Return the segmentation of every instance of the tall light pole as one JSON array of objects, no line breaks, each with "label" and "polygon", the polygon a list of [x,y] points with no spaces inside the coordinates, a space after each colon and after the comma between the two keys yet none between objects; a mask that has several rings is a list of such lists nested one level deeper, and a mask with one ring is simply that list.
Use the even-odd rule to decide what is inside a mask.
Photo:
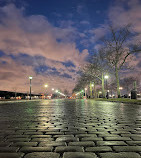
[{"label": "tall light pole", "polygon": [[56,91],[57,99],[58,97],[58,92],[60,91],[56,90],[55,93]]},{"label": "tall light pole", "polygon": [[119,89],[121,93],[122,96],[122,94],[121,90],[123,90],[123,87],[119,87]]},{"label": "tall light pole", "polygon": [[87,89],[86,87],[85,90],[85,97],[87,100],[87,93],[86,95]]},{"label": "tall light pole", "polygon": [[30,101],[31,99],[31,89],[32,85],[31,84],[32,76],[29,76],[30,84]]},{"label": "tall light pole", "polygon": [[109,76],[107,75],[104,76],[104,77],[106,81],[106,88],[107,92],[106,96],[107,100],[109,97],[108,84],[107,79],[108,81]]},{"label": "tall light pole", "polygon": [[46,83],[44,87],[46,88],[46,95],[47,93],[47,89],[48,85]]}]

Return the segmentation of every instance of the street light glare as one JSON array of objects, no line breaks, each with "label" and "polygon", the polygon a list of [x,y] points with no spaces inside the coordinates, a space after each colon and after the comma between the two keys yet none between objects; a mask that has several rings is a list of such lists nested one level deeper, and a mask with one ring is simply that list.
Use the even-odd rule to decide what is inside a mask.
[{"label": "street light glare", "polygon": [[29,79],[32,79],[32,76],[29,76]]},{"label": "street light glare", "polygon": [[107,79],[110,77],[107,75],[105,75],[104,78]]},{"label": "street light glare", "polygon": [[46,89],[48,86],[49,85],[45,85]]},{"label": "street light glare", "polygon": [[119,87],[120,90],[124,89],[122,88],[124,87]]}]

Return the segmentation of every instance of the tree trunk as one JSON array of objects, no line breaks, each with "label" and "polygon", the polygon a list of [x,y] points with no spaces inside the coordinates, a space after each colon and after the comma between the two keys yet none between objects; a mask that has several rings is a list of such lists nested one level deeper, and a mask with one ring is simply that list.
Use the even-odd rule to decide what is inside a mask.
[{"label": "tree trunk", "polygon": [[120,88],[119,90],[120,86],[119,81],[118,69],[117,66],[115,70],[115,74],[117,85],[117,94],[118,98],[122,97],[120,95]]},{"label": "tree trunk", "polygon": [[94,82],[94,97],[95,99],[97,94],[96,93],[96,86]]},{"label": "tree trunk", "polygon": [[104,75],[102,71],[102,97],[105,98],[105,94],[104,83]]},{"label": "tree trunk", "polygon": [[90,98],[92,98],[92,82],[90,82]]}]

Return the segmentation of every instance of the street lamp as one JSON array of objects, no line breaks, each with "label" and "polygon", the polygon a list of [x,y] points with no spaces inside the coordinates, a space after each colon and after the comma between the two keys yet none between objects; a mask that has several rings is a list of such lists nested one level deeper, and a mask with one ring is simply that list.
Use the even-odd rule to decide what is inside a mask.
[{"label": "street lamp", "polygon": [[31,87],[32,85],[31,84],[32,76],[29,76],[30,84],[30,101],[31,99]]},{"label": "street lamp", "polygon": [[99,95],[103,93],[100,91],[98,93],[98,97],[99,99]]},{"label": "street lamp", "polygon": [[85,98],[88,98],[86,97],[87,93],[86,95],[87,89],[86,87],[85,89]]},{"label": "street lamp", "polygon": [[44,86],[46,89],[46,95],[47,93],[47,89],[48,85],[46,83]]},{"label": "street lamp", "polygon": [[106,75],[104,77],[106,81],[106,88],[107,92],[106,97],[108,100],[109,96],[108,85],[107,81],[109,77],[110,76]]}]

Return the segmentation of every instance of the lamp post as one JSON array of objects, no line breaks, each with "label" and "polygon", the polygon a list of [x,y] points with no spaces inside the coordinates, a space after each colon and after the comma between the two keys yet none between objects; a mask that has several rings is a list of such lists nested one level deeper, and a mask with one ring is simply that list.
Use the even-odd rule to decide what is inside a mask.
[{"label": "lamp post", "polygon": [[106,96],[107,100],[109,97],[108,84],[107,79],[108,81],[109,76],[107,75],[104,76],[104,77],[106,81],[106,88],[107,92]]},{"label": "lamp post", "polygon": [[87,93],[86,95],[87,89],[86,87],[85,90],[85,97],[87,100]]},{"label": "lamp post", "polygon": [[[123,87],[119,87],[120,92],[122,89],[123,91]],[[122,92],[121,91],[121,93],[122,93]]]},{"label": "lamp post", "polygon": [[103,93],[100,91],[98,93],[98,97],[99,99],[99,95]]},{"label": "lamp post", "polygon": [[56,90],[55,92],[56,92],[57,99],[58,97],[58,92],[60,91]]},{"label": "lamp post", "polygon": [[94,83],[90,86],[92,86],[92,98],[95,97],[95,90]]},{"label": "lamp post", "polygon": [[46,88],[46,96],[47,94],[47,89],[48,85],[46,83],[44,87]]},{"label": "lamp post", "polygon": [[31,84],[32,76],[29,76],[30,84],[30,101],[31,99],[31,89],[32,85]]}]

